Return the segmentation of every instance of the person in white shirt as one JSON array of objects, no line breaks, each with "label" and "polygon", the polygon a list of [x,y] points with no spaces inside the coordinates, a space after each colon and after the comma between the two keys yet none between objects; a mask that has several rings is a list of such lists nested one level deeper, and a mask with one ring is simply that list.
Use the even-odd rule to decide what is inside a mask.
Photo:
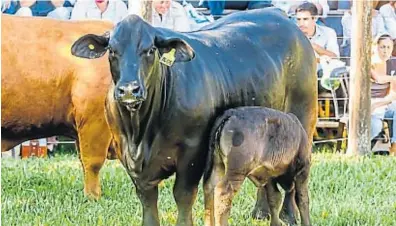
[{"label": "person in white shirt", "polygon": [[183,7],[178,3],[171,0],[154,0],[152,4],[153,9],[152,14],[152,25],[155,27],[161,27],[170,29],[176,31],[182,32],[186,32],[191,31],[189,20]]},{"label": "person in white shirt", "polygon": [[387,33],[393,38],[391,39],[396,39],[396,0],[393,0],[386,4],[381,7],[379,11],[382,16],[384,20],[385,27],[387,31]]},{"label": "person in white shirt", "polygon": [[94,19],[105,20],[112,21],[115,25],[128,15],[128,11],[125,3],[120,0],[77,0],[71,15],[71,20]]},{"label": "person in white shirt", "polygon": [[[341,20],[341,22],[343,30],[343,39],[341,47],[342,47],[342,56],[349,57],[350,57],[351,46],[352,28],[352,10],[350,10],[345,12]],[[384,21],[383,17],[381,15],[377,10],[373,9],[372,10],[372,37],[374,38],[382,34],[383,34],[387,33],[385,28]],[[351,7],[353,7],[353,3],[351,0]],[[349,59],[347,59],[347,62],[349,62]]]},{"label": "person in white shirt", "polygon": [[272,2],[271,2],[274,6],[279,8],[289,14],[294,14],[296,8],[300,5],[305,2],[309,2],[314,3],[318,10],[318,14],[323,16],[321,17],[327,17],[327,15],[330,9],[327,0],[272,0]]},{"label": "person in white shirt", "polygon": [[[316,24],[317,16],[318,14],[316,6],[312,3],[304,3],[297,7],[295,12],[296,14],[297,25],[310,41],[315,52],[317,58],[317,62],[319,63],[321,57],[332,58],[339,58],[339,48],[338,46],[336,32],[332,29],[328,27]],[[321,69],[320,64],[318,64],[318,68],[318,72]]]}]

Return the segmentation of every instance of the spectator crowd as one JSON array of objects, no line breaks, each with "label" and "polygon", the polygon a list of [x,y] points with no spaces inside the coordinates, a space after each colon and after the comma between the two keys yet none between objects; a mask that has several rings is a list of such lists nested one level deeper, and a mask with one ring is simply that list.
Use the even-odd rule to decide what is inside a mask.
[{"label": "spectator crowd", "polygon": [[[342,37],[337,37],[337,33],[334,29],[327,26],[325,18],[332,16],[328,0],[312,0],[308,1],[298,0],[265,0],[263,1],[252,1],[247,4],[247,9],[251,9],[272,6],[279,8],[288,14],[296,23],[300,29],[310,41],[317,57],[318,69],[318,78],[322,77],[334,62],[343,62],[348,65],[351,52],[352,20],[352,10],[346,8],[340,21],[342,28]],[[391,0],[377,9],[372,9],[372,35],[374,40],[373,47],[371,80],[372,109],[371,138],[375,139],[382,130],[382,122],[385,118],[392,119],[396,117],[396,85],[396,77],[392,76],[387,69],[387,62],[391,60],[396,38],[396,0]],[[124,0],[3,0],[1,5],[2,13],[20,16],[36,16],[47,17],[62,20],[81,20],[88,19],[107,20],[116,24],[128,15],[128,7],[134,7]],[[195,29],[194,20],[198,17],[190,18],[195,14],[205,17],[193,9],[185,7],[189,4],[185,1],[161,0],[154,0],[152,4],[152,25],[156,27],[162,27],[182,32],[187,32]],[[211,14],[222,14],[227,6],[227,1],[206,1],[200,0],[200,6],[209,8]],[[391,140],[391,152],[396,154],[396,131],[395,131]],[[348,1],[349,7],[353,7],[352,1]],[[373,1],[376,5],[379,1]],[[392,128],[396,130],[396,124]]]}]

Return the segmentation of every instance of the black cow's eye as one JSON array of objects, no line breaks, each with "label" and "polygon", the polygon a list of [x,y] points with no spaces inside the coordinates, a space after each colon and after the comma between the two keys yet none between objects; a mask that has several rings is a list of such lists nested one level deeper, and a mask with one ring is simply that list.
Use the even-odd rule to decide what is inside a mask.
[{"label": "black cow's eye", "polygon": [[154,47],[150,48],[147,52],[147,56],[150,56],[155,53],[156,49],[156,47]]}]

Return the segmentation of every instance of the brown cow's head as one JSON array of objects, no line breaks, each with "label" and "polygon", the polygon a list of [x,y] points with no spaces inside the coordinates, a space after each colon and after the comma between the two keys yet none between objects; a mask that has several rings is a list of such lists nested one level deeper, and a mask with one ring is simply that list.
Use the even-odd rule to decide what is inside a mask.
[{"label": "brown cow's head", "polygon": [[91,59],[102,57],[108,50],[112,77],[115,85],[114,96],[117,101],[132,111],[138,110],[147,96],[147,87],[158,78],[159,73],[161,73],[159,60],[162,55],[171,51],[174,52],[175,62],[182,62],[189,61],[194,58],[194,50],[182,39],[180,34],[166,29],[156,29],[135,15],[131,15],[119,23],[111,33],[111,36],[108,32],[104,35],[97,35],[89,34],[82,37],[75,42],[72,47],[72,54],[76,56]]}]

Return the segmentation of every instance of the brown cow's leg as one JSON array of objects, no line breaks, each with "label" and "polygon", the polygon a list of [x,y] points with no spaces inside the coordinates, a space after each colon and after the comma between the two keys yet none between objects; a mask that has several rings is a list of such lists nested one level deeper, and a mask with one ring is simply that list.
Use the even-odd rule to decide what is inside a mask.
[{"label": "brown cow's leg", "polygon": [[204,183],[204,192],[205,214],[205,225],[208,226],[214,226],[214,190],[218,182],[220,181],[224,174],[224,167],[223,163],[219,162],[217,158],[214,158],[213,168],[212,168],[211,172],[206,172],[211,175],[209,176],[205,175],[203,185]]},{"label": "brown cow's leg", "polygon": [[215,220],[215,226],[224,226],[228,225],[228,220],[232,204],[232,200],[235,195],[240,188],[246,176],[242,174],[230,174],[226,172],[225,176],[215,188],[214,204],[215,208],[214,210]]},{"label": "brown cow's leg", "polygon": [[17,141],[3,140],[2,138],[1,143],[1,151],[3,152],[8,151],[24,141],[24,140]]},{"label": "brown cow's leg", "polygon": [[107,131],[107,126],[105,123],[106,129],[102,125],[91,123],[87,123],[83,128],[79,130],[79,139],[78,144],[80,152],[80,158],[83,166],[84,174],[84,192],[89,198],[99,199],[101,194],[101,189],[100,185],[99,172],[104,163],[107,156],[108,148],[110,144],[110,132]]},{"label": "brown cow's leg", "polygon": [[271,218],[270,226],[279,226],[283,225],[282,221],[279,218],[280,207],[281,205],[282,199],[282,195],[279,190],[276,184],[277,183],[273,181],[269,181],[267,185],[265,186],[267,194],[268,202],[270,210]]},{"label": "brown cow's leg", "polygon": [[309,170],[309,165],[301,174],[297,176],[296,181],[296,199],[298,208],[299,208],[301,220],[301,224],[307,226],[311,225],[310,221],[309,204],[308,184]]},{"label": "brown cow's leg", "polygon": [[137,187],[136,188],[137,194],[141,202],[143,209],[143,218],[142,225],[145,226],[159,226],[158,209],[157,203],[158,199],[158,186],[156,186],[151,189],[147,190],[142,190]]}]

